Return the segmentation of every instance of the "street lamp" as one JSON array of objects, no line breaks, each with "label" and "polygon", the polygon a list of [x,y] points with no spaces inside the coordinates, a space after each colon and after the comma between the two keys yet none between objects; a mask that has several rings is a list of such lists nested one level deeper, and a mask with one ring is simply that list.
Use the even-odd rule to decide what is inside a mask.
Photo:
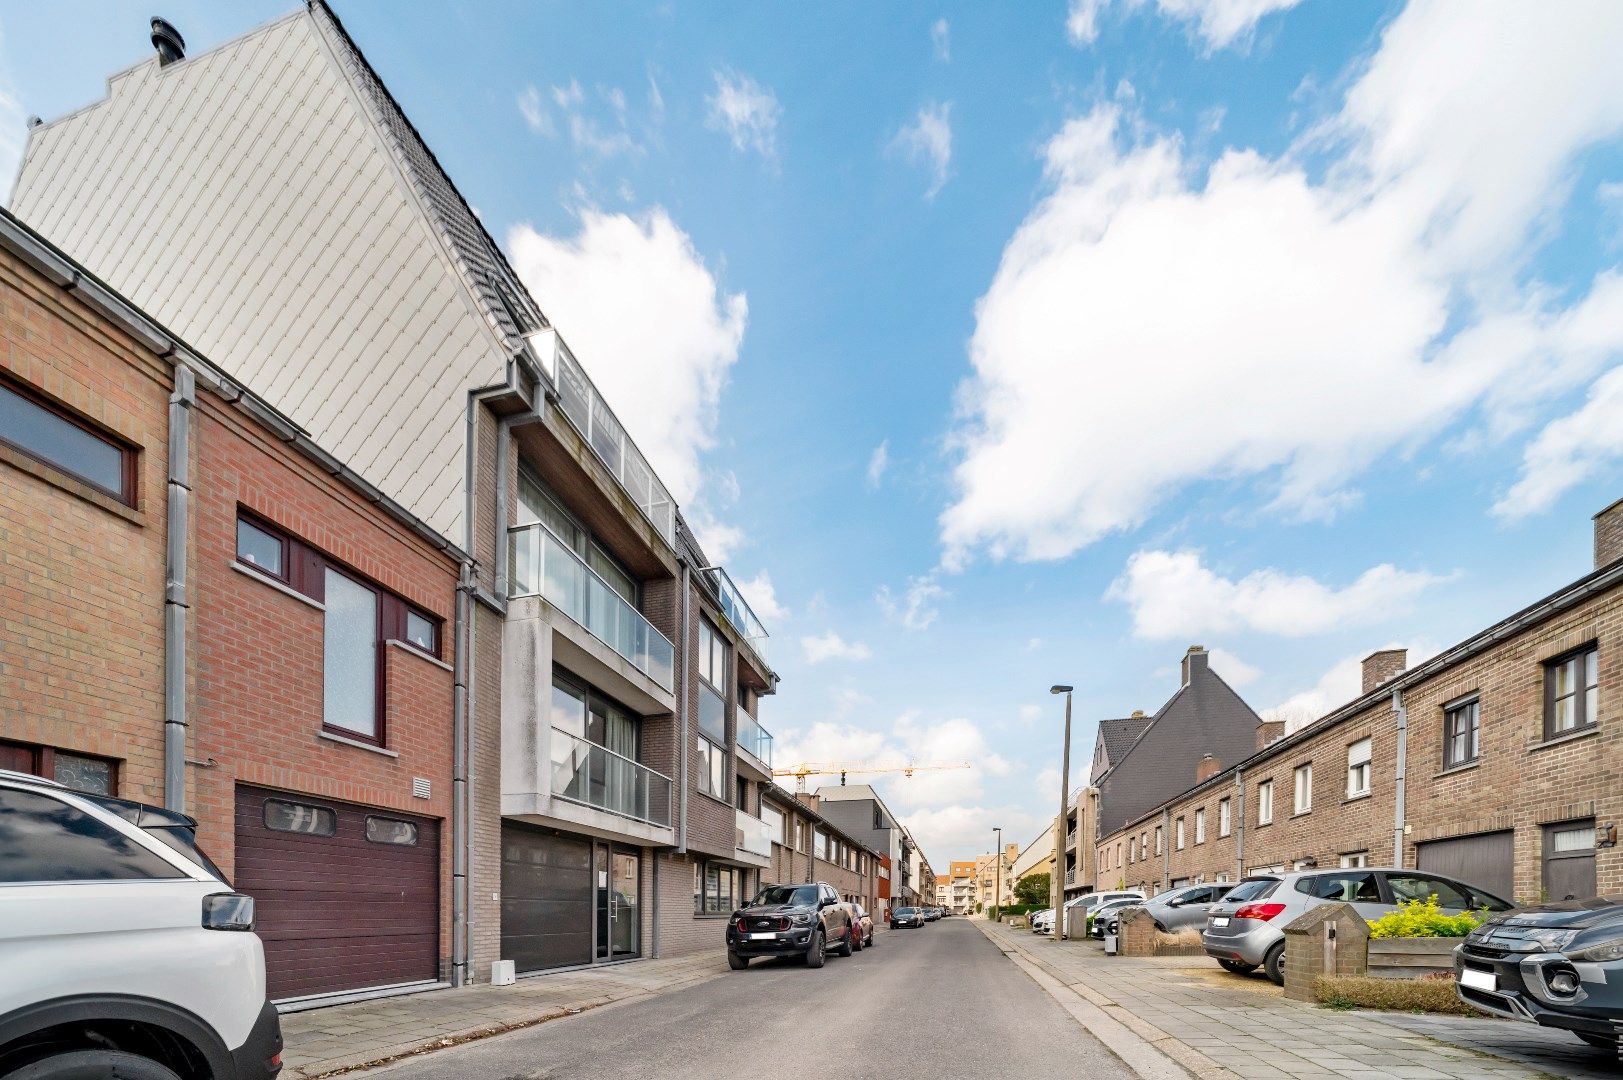
[{"label": "street lamp", "polygon": [[1067,935],[1064,924],[1063,881],[1064,852],[1063,847],[1068,816],[1068,778],[1071,737],[1072,686],[1055,684],[1050,691],[1052,695],[1065,695],[1065,718],[1062,751],[1062,770],[1060,800],[1060,813],[1054,828],[1055,853],[1053,870],[1051,874],[1051,896],[1055,922],[1054,933],[1056,940],[1065,940]]},{"label": "street lamp", "polygon": [[995,866],[996,882],[992,906],[1001,908],[1002,904],[1001,899],[1001,868],[1002,856],[1001,827],[993,827],[996,839],[995,854]]}]

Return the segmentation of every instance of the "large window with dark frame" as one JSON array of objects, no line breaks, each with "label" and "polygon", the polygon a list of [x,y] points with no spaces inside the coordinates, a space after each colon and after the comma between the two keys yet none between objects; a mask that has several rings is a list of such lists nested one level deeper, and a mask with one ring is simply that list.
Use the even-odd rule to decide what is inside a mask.
[{"label": "large window with dark frame", "polygon": [[282,530],[247,513],[238,512],[236,554],[238,562],[283,583],[323,605],[323,727],[332,733],[379,745],[385,745],[385,644],[397,640],[437,659],[440,654],[440,621],[359,575]]},{"label": "large window with dark frame", "polygon": [[1444,768],[1453,768],[1474,762],[1479,755],[1480,725],[1480,701],[1475,698],[1449,706],[1444,712]]},{"label": "large window with dark frame", "polygon": [[1597,720],[1598,694],[1598,649],[1592,645],[1546,663],[1546,708],[1545,737],[1551,738],[1593,726]]},{"label": "large window with dark frame", "polygon": [[5,379],[0,379],[0,441],[25,455],[68,474],[127,505],[135,506],[138,453],[133,446],[102,430],[35,391]]},{"label": "large window with dark frame", "polygon": [[695,864],[695,913],[702,915],[728,915],[748,899],[745,893],[745,871],[741,868],[709,862]]}]

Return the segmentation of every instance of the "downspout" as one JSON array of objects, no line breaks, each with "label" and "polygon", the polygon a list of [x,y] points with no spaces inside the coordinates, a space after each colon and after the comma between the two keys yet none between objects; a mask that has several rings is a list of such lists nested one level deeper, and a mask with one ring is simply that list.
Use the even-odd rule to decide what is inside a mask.
[{"label": "downspout", "polygon": [[[1163,807],[1162,837],[1163,871],[1162,889],[1170,888],[1170,860],[1172,845],[1170,807]],[[1080,853],[1080,835],[1079,837],[1079,857]]]},{"label": "downspout", "polygon": [[680,597],[678,605],[679,620],[678,633],[680,640],[678,648],[678,686],[676,706],[676,723],[678,739],[679,806],[676,854],[687,854],[689,765],[688,706],[688,659],[687,654],[689,614],[690,570],[687,560],[680,561],[679,581]]},{"label": "downspout", "polygon": [[166,557],[164,605],[164,803],[168,809],[184,812],[186,804],[186,746],[188,729],[187,700],[188,569],[191,421],[196,398],[195,377],[191,367],[179,362],[174,367],[174,387],[169,403],[168,477],[166,495]]},{"label": "downspout", "polygon": [[467,765],[469,757],[469,687],[467,630],[470,625],[473,584],[473,565],[471,560],[462,563],[455,599],[453,669],[454,673],[452,815],[453,820],[452,947],[452,984],[461,987],[469,982],[469,860],[470,850],[469,835]]},{"label": "downspout", "polygon": [[1236,838],[1235,845],[1236,872],[1234,880],[1239,881],[1244,879],[1244,844],[1246,825],[1245,790],[1242,769],[1236,769],[1235,778],[1236,793],[1235,798],[1235,815],[1234,825]]},{"label": "downspout", "polygon": [[1401,689],[1394,689],[1392,697],[1393,707],[1397,721],[1397,737],[1395,787],[1394,849],[1393,866],[1404,867],[1404,839],[1406,822],[1405,791],[1407,741],[1407,716]]}]

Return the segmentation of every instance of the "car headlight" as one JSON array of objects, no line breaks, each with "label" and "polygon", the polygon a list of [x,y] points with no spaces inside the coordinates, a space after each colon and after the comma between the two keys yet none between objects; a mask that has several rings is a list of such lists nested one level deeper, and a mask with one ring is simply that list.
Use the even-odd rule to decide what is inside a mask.
[{"label": "car headlight", "polygon": [[1623,936],[1588,947],[1570,955],[1575,960],[1594,962],[1608,962],[1623,961]]},{"label": "car headlight", "polygon": [[1573,941],[1579,933],[1575,930],[1550,928],[1527,931],[1522,941],[1529,946],[1535,946],[1546,951],[1560,951]]},{"label": "car headlight", "polygon": [[813,918],[812,914],[806,913],[792,915],[791,921],[793,925],[802,927],[811,925]]}]

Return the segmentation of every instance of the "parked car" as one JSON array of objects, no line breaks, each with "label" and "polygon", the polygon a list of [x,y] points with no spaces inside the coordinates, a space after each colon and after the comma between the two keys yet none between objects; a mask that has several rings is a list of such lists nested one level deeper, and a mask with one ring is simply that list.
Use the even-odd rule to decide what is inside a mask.
[{"label": "parked car", "polygon": [[733,970],[746,969],[751,959],[762,956],[803,957],[808,967],[821,968],[830,947],[840,955],[851,956],[854,946],[852,915],[831,885],[819,882],[790,885],[773,885],[762,889],[748,906],[736,910],[728,920],[726,939],[729,967]]},{"label": "parked car", "polygon": [[851,913],[853,928],[853,951],[859,951],[864,948],[871,947],[875,942],[875,928],[872,918],[860,903],[850,902],[847,905]]},{"label": "parked car", "polygon": [[1106,931],[1106,927],[1110,917],[1128,908],[1139,906],[1144,902],[1142,898],[1119,898],[1100,905],[1092,910],[1088,915],[1087,934],[1096,939],[1102,939]]},{"label": "parked car", "polygon": [[1043,934],[1052,933],[1054,918],[1054,909],[1045,909],[1035,913],[1030,918],[1029,925],[1032,933]]},{"label": "parked car", "polygon": [[1214,883],[1179,887],[1165,891],[1143,902],[1142,906],[1151,913],[1157,930],[1170,933],[1189,928],[1204,928],[1208,910],[1211,904],[1225,897],[1234,887],[1234,883]]},{"label": "parked car", "polygon": [[941,917],[941,909],[933,907],[923,908],[925,920],[928,922],[938,921]]},{"label": "parked car", "polygon": [[1514,905],[1473,885],[1440,875],[1400,868],[1345,868],[1249,876],[1238,884],[1222,900],[1210,905],[1203,943],[1206,952],[1228,970],[1247,974],[1260,966],[1275,985],[1283,985],[1284,927],[1312,908],[1327,903],[1342,902],[1351,903],[1360,916],[1372,921],[1394,910],[1402,902],[1436,896],[1440,908],[1451,915],[1479,909],[1502,913]]},{"label": "parked car", "polygon": [[1080,936],[1086,933],[1086,921],[1088,914],[1102,904],[1111,900],[1132,898],[1140,900],[1144,900],[1144,894],[1136,890],[1117,890],[1090,893],[1084,894],[1066,902],[1063,909],[1067,923],[1067,932]]},{"label": "parked car", "polygon": [[921,909],[913,907],[902,907],[894,910],[892,925],[895,929],[906,928],[922,928],[925,923]]},{"label": "parked car", "polygon": [[51,780],[0,770],[0,973],[0,1075],[17,1080],[124,1076],[155,1080],[271,1080],[281,1069],[282,1038],[277,1011],[267,1000],[263,946],[253,930],[253,899],[233,892],[222,873],[195,844],[195,820],[162,808],[69,790]]},{"label": "parked car", "polygon": [[1455,951],[1456,990],[1461,1000],[1473,1007],[1511,1019],[1567,1030],[1586,1043],[1620,1053],[1617,1018],[1623,1015],[1623,900],[1613,897],[1550,903],[1496,914],[1469,935]]}]

